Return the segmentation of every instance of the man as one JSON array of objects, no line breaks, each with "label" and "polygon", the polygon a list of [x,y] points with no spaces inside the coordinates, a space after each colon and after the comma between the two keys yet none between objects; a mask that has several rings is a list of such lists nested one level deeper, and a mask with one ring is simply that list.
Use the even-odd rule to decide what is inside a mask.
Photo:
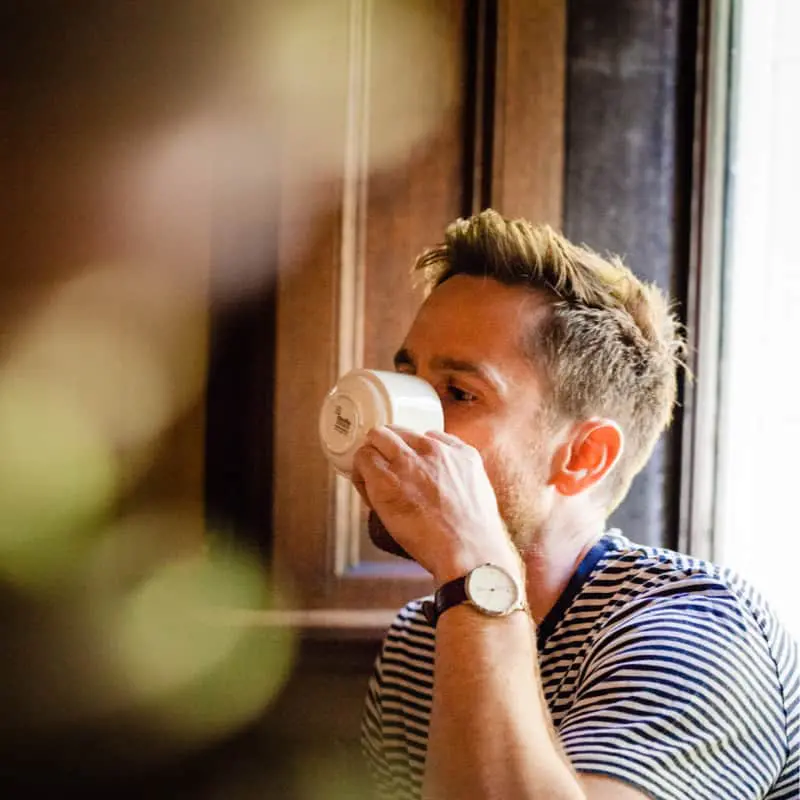
[{"label": "man", "polygon": [[420,436],[401,429],[377,428],[356,457],[355,484],[397,542],[431,573],[438,589],[434,600],[410,602],[388,631],[369,689],[364,719],[364,746],[382,797],[468,800],[490,798],[715,800],[799,798],[798,732],[800,725],[797,646],[750,586],[716,566],[666,550],[639,546],[604,526],[671,417],[682,345],[679,328],[659,290],[642,283],[616,259],[605,260],[552,232],[487,211],[449,226],[444,244],[424,254],[417,263],[431,290],[396,358],[397,369],[418,375],[437,387],[444,406],[447,433]]}]

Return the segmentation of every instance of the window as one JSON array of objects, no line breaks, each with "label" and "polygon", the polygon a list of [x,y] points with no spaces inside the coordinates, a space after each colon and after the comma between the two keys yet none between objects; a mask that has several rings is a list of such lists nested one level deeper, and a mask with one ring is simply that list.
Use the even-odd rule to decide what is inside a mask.
[{"label": "window", "polygon": [[766,594],[795,633],[800,634],[797,567],[800,562],[800,323],[800,253],[797,242],[800,200],[800,4],[795,0],[743,0],[711,3],[704,179],[693,316],[700,330],[695,334],[697,381],[693,390],[692,487],[684,541],[689,549],[739,570]]}]

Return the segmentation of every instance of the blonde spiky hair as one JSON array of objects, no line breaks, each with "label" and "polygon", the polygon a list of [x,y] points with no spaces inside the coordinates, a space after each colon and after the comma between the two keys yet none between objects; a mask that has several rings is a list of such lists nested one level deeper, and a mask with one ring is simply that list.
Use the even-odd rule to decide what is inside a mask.
[{"label": "blonde spiky hair", "polygon": [[677,372],[684,350],[682,331],[665,295],[657,286],[642,282],[616,255],[604,258],[586,247],[575,245],[547,225],[535,226],[524,220],[509,220],[490,209],[467,219],[458,219],[447,228],[444,243],[421,254],[414,267],[430,291],[455,275],[480,276],[542,292],[550,299],[551,313],[530,335],[527,348],[536,362],[543,368],[551,388],[551,409],[556,418],[580,420],[602,415],[615,420],[625,432],[626,444],[622,460],[607,484],[610,488],[609,511],[623,499],[633,478],[648,459],[659,436],[670,421],[677,394]]}]

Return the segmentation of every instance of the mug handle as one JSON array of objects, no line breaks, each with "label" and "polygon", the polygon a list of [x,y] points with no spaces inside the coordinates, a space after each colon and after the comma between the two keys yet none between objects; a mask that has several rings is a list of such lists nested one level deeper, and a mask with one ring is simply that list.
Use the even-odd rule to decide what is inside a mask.
[{"label": "mug handle", "polygon": [[380,549],[391,554],[407,559],[413,560],[409,554],[396,542],[385,527],[376,513],[371,509],[368,516],[368,530],[370,538],[374,545]]}]

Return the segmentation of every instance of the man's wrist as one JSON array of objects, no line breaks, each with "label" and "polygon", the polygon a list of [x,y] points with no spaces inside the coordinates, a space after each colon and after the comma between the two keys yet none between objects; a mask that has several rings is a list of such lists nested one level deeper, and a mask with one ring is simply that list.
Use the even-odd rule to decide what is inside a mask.
[{"label": "man's wrist", "polygon": [[454,577],[447,579],[447,572],[442,576],[443,582],[438,585],[433,599],[423,603],[423,613],[432,626],[436,628],[440,615],[464,604],[471,605],[489,617],[505,617],[519,610],[527,610],[521,560],[517,554],[513,553],[514,558],[509,559],[506,553],[498,553],[496,558],[490,558],[487,551],[479,556],[475,565],[471,567],[472,559],[461,560],[462,566],[451,565],[450,572]]},{"label": "man's wrist", "polygon": [[524,572],[522,562],[515,550],[509,544],[509,548],[500,548],[488,549],[467,553],[460,553],[449,560],[433,573],[434,583],[437,588],[449,582],[463,577],[479,566],[490,563],[506,570],[518,583],[520,587],[524,587]]}]

